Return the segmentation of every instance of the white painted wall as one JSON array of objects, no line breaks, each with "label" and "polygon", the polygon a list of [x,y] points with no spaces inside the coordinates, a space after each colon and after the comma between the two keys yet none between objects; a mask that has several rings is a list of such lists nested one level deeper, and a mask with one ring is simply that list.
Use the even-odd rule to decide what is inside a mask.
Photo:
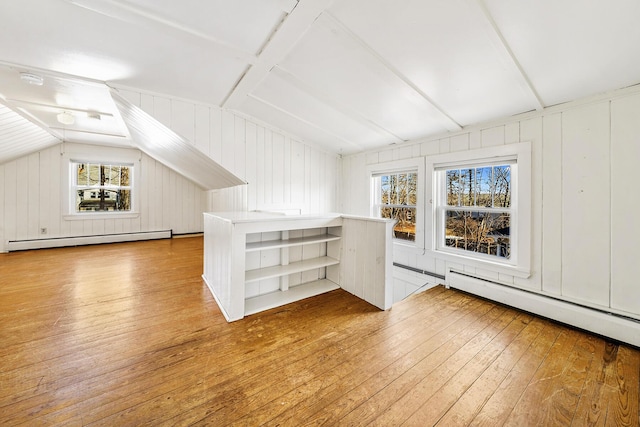
[{"label": "white painted wall", "polygon": [[394,261],[443,275],[452,268],[518,288],[633,317],[640,318],[640,298],[638,248],[640,241],[640,221],[636,218],[640,208],[638,164],[640,156],[640,89],[635,87],[594,98],[554,107],[539,113],[530,113],[487,125],[476,126],[448,136],[409,143],[382,150],[363,153],[343,158],[341,171],[344,187],[339,208],[344,213],[367,215],[369,210],[367,165],[402,159],[511,143],[530,141],[532,145],[532,275],[526,279],[505,275],[489,268],[478,268],[462,263],[455,263],[426,254],[394,247]]},{"label": "white painted wall", "polygon": [[[204,192],[195,184],[151,158],[142,154],[141,216],[136,219],[67,221],[62,218],[60,203],[60,146],[49,148],[0,165],[0,252],[6,251],[5,245],[8,240],[14,240],[95,235],[111,233],[150,231],[172,229],[174,233],[203,232],[202,212],[209,211],[297,209],[304,213],[328,212],[336,210],[336,200],[339,157],[299,141],[284,133],[213,106],[200,105],[161,96],[123,90],[119,92],[135,105],[140,107],[163,124],[193,143],[199,150],[247,182],[246,186]],[[45,237],[39,233],[42,226],[48,229]]]},{"label": "white painted wall", "polygon": [[[62,175],[69,166],[62,159],[63,143],[0,165],[0,251],[6,251],[6,241],[46,238],[88,236],[121,233],[170,230],[177,234],[202,231],[202,213],[206,202],[206,194],[197,185],[137,150],[128,150],[140,160],[140,215],[136,218],[120,219],[64,220],[61,196]],[[86,150],[95,151],[97,147],[86,145]],[[110,148],[100,147],[101,153],[108,152]],[[48,228],[45,235],[41,234],[41,228]]]},{"label": "white painted wall", "polygon": [[120,89],[119,93],[133,104],[141,108],[160,122],[194,144],[199,150],[248,183],[245,189],[228,189],[215,191],[208,195],[207,211],[299,209],[302,213],[324,213],[336,210],[339,157],[302,142],[283,132],[214,106],[201,105],[157,95]]}]

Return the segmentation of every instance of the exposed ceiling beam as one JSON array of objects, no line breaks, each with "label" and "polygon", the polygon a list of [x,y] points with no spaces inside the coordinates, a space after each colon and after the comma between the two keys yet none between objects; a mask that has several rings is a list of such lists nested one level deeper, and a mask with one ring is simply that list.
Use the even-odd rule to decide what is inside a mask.
[{"label": "exposed ceiling beam", "polygon": [[128,135],[108,133],[103,132],[91,131],[73,128],[67,127],[62,127],[52,126],[49,128],[63,132],[72,132],[91,135],[95,135],[112,137],[117,138],[128,138]]},{"label": "exposed ceiling beam", "polygon": [[466,0],[471,8],[475,10],[484,17],[484,21],[489,37],[494,45],[504,58],[506,63],[511,64],[515,69],[514,74],[525,92],[530,98],[536,110],[540,111],[544,109],[544,104],[540,96],[501,32],[483,0]]},{"label": "exposed ceiling beam", "polygon": [[275,66],[272,71],[275,75],[286,81],[293,86],[319,100],[333,109],[338,111],[349,118],[390,139],[388,143],[397,142],[405,142],[402,138],[385,128],[379,125],[356,110],[344,105],[338,101],[326,95],[326,93],[311,86],[303,81],[292,73],[280,66]]},{"label": "exposed ceiling beam", "polygon": [[170,29],[209,42],[211,46],[224,56],[241,60],[248,63],[254,63],[257,59],[255,55],[233,44],[166,18],[152,12],[152,11],[137,7],[127,2],[119,0],[64,0],[74,5],[111,18],[121,21],[144,27],[152,27],[159,28],[164,31]]},{"label": "exposed ceiling beam", "polygon": [[276,64],[289,53],[311,26],[316,19],[332,4],[334,0],[300,0],[275,31],[260,53],[257,59],[248,69],[224,101],[222,107],[237,110],[253,90],[269,73]]},{"label": "exposed ceiling beam", "polygon": [[445,110],[441,107],[427,94],[423,91],[389,61],[380,54],[344,24],[337,18],[329,13],[325,13],[323,17],[331,20],[333,24],[339,27],[343,33],[349,36],[386,68],[432,106],[439,117],[440,124],[449,131],[458,131],[463,127],[447,114]]}]

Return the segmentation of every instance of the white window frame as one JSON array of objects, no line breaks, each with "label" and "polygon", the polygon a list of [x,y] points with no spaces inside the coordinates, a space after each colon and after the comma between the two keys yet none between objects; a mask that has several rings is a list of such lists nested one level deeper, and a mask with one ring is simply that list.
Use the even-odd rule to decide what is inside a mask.
[{"label": "white window frame", "polygon": [[387,174],[417,172],[416,207],[416,216],[415,221],[416,225],[415,242],[407,240],[393,238],[394,245],[418,250],[423,253],[425,242],[424,235],[425,213],[424,204],[425,180],[425,160],[423,156],[418,158],[414,158],[369,165],[367,167],[367,175],[369,182],[369,197],[370,215],[373,217],[380,217],[377,207],[377,194],[380,192],[376,185],[376,177]]},{"label": "white window frame", "polygon": [[[118,218],[123,219],[139,217],[139,200],[141,153],[136,150],[132,150],[98,146],[92,147],[76,144],[64,143],[61,159],[61,178],[62,215],[65,220],[110,219]],[[126,165],[132,167],[131,182],[131,210],[126,212],[110,211],[95,211],[77,212],[75,208],[75,163]]]},{"label": "white window frame", "polygon": [[[431,235],[426,244],[426,249],[436,257],[466,265],[483,268],[520,277],[529,277],[531,266],[531,144],[527,142],[515,144],[437,155],[427,157],[426,173],[427,177],[427,193],[428,206],[426,210],[426,223]],[[485,165],[495,165],[499,163],[510,163],[512,196],[511,203],[511,234],[510,238],[511,254],[509,259],[501,258],[444,246],[444,220],[443,213],[446,208],[443,192],[444,170]],[[476,210],[472,207],[468,210]]]}]

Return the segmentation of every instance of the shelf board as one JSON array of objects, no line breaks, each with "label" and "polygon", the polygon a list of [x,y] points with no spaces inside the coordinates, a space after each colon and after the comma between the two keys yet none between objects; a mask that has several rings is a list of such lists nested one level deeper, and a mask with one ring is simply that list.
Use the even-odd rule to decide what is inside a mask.
[{"label": "shelf board", "polygon": [[274,240],[259,242],[246,243],[246,252],[250,252],[271,249],[275,249],[296,246],[318,243],[328,242],[331,241],[338,240],[342,237],[329,234],[322,234],[324,235],[319,235],[304,237],[293,238],[285,240]]},{"label": "shelf board", "polygon": [[277,307],[334,290],[339,288],[339,285],[327,279],[323,279],[317,281],[301,284],[290,288],[286,291],[278,291],[246,299],[245,302],[245,315],[255,314],[255,313]]},{"label": "shelf board", "polygon": [[247,270],[245,273],[245,283],[248,283],[260,280],[284,276],[296,273],[315,269],[333,265],[339,264],[339,260],[326,256],[295,262],[287,265],[279,265],[251,270]]}]

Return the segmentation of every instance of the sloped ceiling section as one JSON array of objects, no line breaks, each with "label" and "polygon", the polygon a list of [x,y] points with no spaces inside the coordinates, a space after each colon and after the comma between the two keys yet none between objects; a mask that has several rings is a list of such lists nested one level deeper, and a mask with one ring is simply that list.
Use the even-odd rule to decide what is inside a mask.
[{"label": "sloped ceiling section", "polygon": [[115,103],[130,132],[134,146],[153,158],[161,162],[197,184],[206,190],[211,190],[246,184],[243,180],[235,176],[209,157],[204,155],[187,141],[160,123],[141,109],[135,106],[116,93],[111,92]]},{"label": "sloped ceiling section", "polygon": [[0,103],[0,164],[28,154],[43,149],[61,142],[61,141],[37,125],[28,120],[6,106]]},{"label": "sloped ceiling section", "polygon": [[[640,3],[635,0],[615,0],[604,2],[541,0],[530,2],[503,0],[336,0],[332,2],[300,0],[269,43],[268,57],[260,55],[222,106],[240,111],[322,143],[330,149],[344,153],[369,149],[454,131],[466,126],[514,115],[640,83],[640,56],[635,53],[640,42]],[[279,39],[288,31],[295,33],[295,43],[281,43]]]},{"label": "sloped ceiling section", "polygon": [[[58,139],[70,142],[89,143],[108,145],[129,146],[128,135],[111,97],[109,87],[101,82],[59,73],[29,70],[22,67],[0,64],[0,98],[5,105],[23,116]],[[59,114],[66,114],[69,121],[65,124],[59,120]]]},{"label": "sloped ceiling section", "polygon": [[[468,126],[587,97],[640,83],[640,24],[640,0],[540,0],[530,1],[494,0],[22,0],[0,2],[0,64],[23,64],[26,70],[43,70],[81,77],[114,88],[127,89],[221,107],[252,117],[333,152],[346,154],[443,134]],[[0,80],[0,93],[8,89]]]}]

